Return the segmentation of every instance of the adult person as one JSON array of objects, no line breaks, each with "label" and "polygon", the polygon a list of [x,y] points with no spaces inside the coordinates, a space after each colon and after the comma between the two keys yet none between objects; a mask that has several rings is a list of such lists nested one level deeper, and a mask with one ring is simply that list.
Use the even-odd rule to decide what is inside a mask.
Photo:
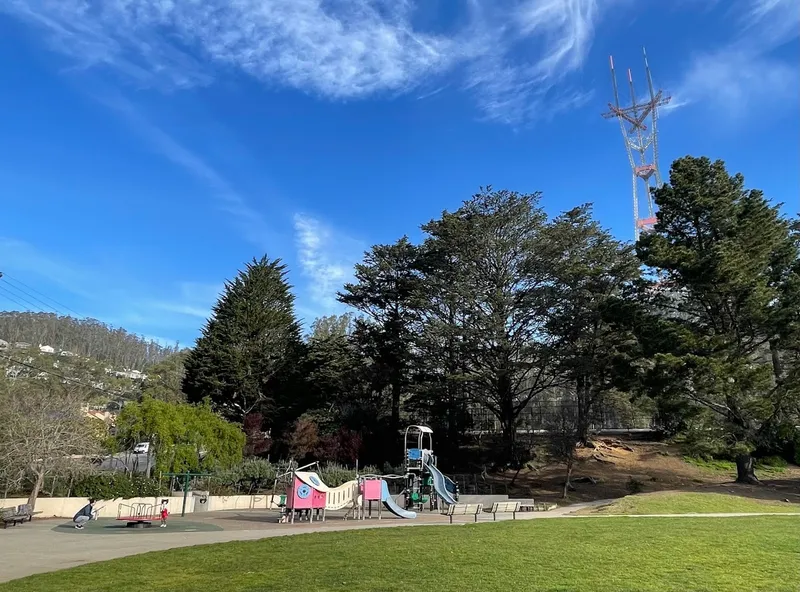
[{"label": "adult person", "polygon": [[88,522],[92,518],[96,501],[95,499],[90,499],[88,504],[78,511],[73,518],[73,521],[76,529],[83,529],[86,522]]}]

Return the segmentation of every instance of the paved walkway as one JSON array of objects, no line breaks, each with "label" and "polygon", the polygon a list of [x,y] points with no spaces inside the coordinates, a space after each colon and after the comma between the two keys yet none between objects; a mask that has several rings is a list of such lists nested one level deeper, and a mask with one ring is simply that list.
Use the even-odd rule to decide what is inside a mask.
[{"label": "paved walkway", "polygon": [[[3,567],[0,573],[0,581],[7,581],[38,573],[48,572],[142,553],[195,545],[252,540],[306,533],[381,528],[440,525],[448,526],[447,518],[433,514],[423,514],[416,520],[389,518],[360,521],[331,518],[324,523],[276,524],[276,512],[252,511],[229,511],[187,516],[187,521],[213,524],[225,530],[198,532],[171,532],[155,528],[152,532],[102,534],[98,533],[52,530],[68,521],[63,519],[35,520],[30,523],[0,531],[0,557]],[[612,500],[601,500],[596,502],[572,505],[547,512],[534,512],[518,514],[517,519],[582,518],[612,517],[619,518],[645,518],[657,516],[623,516],[573,515],[579,509],[606,504]],[[709,517],[716,518],[769,515],[792,515],[800,517],[800,514],[748,514],[736,513],[732,514],[706,514],[656,515],[660,517]],[[498,516],[498,520],[508,520],[511,516]],[[457,521],[453,526],[471,522]],[[173,517],[175,524],[182,519]]]}]

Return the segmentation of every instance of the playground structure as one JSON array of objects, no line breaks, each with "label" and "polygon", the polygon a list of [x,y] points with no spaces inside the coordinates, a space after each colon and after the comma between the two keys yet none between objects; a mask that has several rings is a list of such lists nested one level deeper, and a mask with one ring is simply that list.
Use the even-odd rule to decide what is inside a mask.
[{"label": "playground structure", "polygon": [[[458,486],[439,471],[433,450],[432,437],[433,431],[428,427],[415,425],[407,427],[404,437],[404,475],[359,475],[356,468],[356,478],[334,488],[328,487],[316,472],[308,470],[316,466],[317,462],[301,467],[293,467],[275,479],[275,488],[280,481],[286,482],[286,493],[279,504],[283,509],[281,521],[294,523],[298,516],[313,521],[315,516],[325,522],[327,511],[347,510],[344,518],[364,519],[372,516],[373,502],[377,502],[379,520],[384,508],[399,518],[414,519],[417,515],[416,511],[424,511],[426,503],[432,512],[441,509],[440,500],[449,506],[456,504],[458,497]],[[402,480],[405,486],[402,493],[404,502],[402,507],[396,503],[389,490],[387,480]]]},{"label": "playground structure", "polygon": [[116,520],[127,522],[126,527],[137,528],[147,528],[151,526],[153,521],[159,521],[161,518],[161,509],[159,504],[135,503],[133,504],[119,504],[117,516]]},{"label": "playground structure", "polygon": [[407,428],[404,435],[404,450],[403,454],[405,474],[405,508],[422,511],[426,503],[431,511],[441,510],[439,500],[443,501],[448,505],[453,505],[457,502],[458,490],[456,483],[444,476],[437,467],[437,459],[433,451],[433,432],[429,427],[416,425],[412,425]]}]

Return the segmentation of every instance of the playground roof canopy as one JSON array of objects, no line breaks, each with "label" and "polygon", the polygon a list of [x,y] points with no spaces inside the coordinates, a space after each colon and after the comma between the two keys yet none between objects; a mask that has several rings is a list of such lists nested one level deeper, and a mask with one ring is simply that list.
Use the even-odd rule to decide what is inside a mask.
[{"label": "playground roof canopy", "polygon": [[408,429],[409,430],[415,429],[423,433],[427,433],[430,434],[434,433],[432,429],[426,426],[416,425],[412,425],[408,427]]},{"label": "playground roof canopy", "polygon": [[329,492],[329,487],[324,483],[316,472],[302,472],[298,471],[295,474],[300,480],[314,489],[323,492]]}]

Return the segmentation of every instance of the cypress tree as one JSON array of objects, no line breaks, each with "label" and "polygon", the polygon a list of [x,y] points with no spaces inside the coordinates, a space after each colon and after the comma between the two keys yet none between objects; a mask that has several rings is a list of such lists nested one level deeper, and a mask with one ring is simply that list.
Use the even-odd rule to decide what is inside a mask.
[{"label": "cypress tree", "polygon": [[234,280],[226,282],[223,293],[215,305],[199,339],[187,359],[183,389],[190,402],[198,402],[208,397],[215,409],[232,421],[242,422],[248,414],[258,412],[273,418],[282,406],[288,382],[301,348],[300,328],[295,316],[293,295],[286,278],[287,268],[279,259],[271,261],[265,256],[247,264]]}]

